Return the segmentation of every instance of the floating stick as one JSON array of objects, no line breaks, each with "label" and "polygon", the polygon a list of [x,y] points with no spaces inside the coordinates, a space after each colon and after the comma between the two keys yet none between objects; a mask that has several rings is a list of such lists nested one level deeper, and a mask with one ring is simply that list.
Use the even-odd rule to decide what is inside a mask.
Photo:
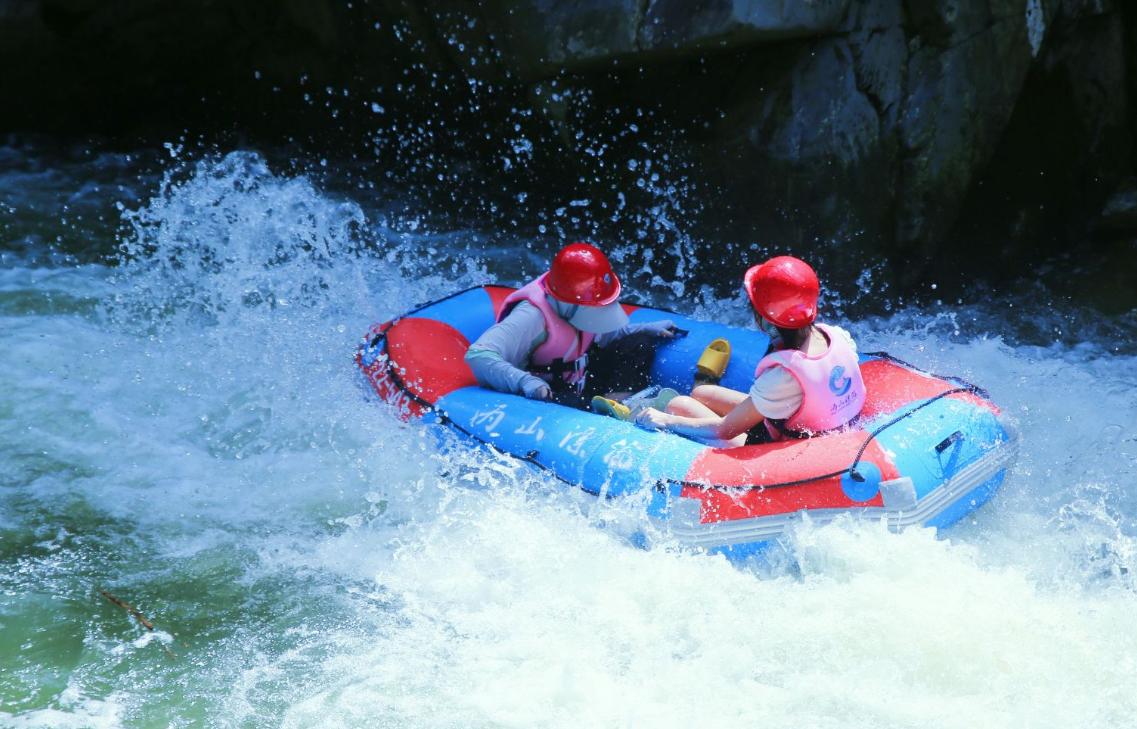
[{"label": "floating stick", "polygon": [[[117,605],[125,610],[134,617],[149,631],[154,631],[155,629],[152,623],[136,609],[108,592],[104,590],[99,590],[100,593],[113,603]],[[176,658],[170,649],[165,644],[160,642],[162,647],[172,660],[176,660]]]}]

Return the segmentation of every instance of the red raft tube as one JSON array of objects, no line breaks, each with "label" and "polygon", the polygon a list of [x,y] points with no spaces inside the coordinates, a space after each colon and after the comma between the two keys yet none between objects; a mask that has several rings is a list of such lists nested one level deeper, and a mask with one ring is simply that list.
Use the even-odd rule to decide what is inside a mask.
[{"label": "red raft tube", "polygon": [[[462,291],[372,328],[356,354],[356,362],[375,392],[405,420],[420,418],[452,428],[473,444],[485,444],[549,471],[570,486],[608,498],[637,498],[645,502],[648,516],[677,542],[741,559],[769,545],[806,514],[819,525],[846,514],[886,521],[894,530],[910,525],[946,527],[988,502],[1007,477],[1018,455],[1018,434],[982,389],[956,378],[932,376],[884,353],[861,353],[860,364],[868,393],[860,416],[848,428],[804,439],[730,449],[714,448],[673,434],[644,430],[628,422],[479,387],[463,358],[469,345],[494,323],[494,313],[513,288],[486,285]],[[690,335],[661,343],[652,368],[652,383],[686,392],[690,389],[697,359],[712,340],[723,336],[731,342],[733,354],[721,384],[745,392],[770,341],[763,332],[695,320],[669,311],[624,305],[633,323],[669,318]]]}]

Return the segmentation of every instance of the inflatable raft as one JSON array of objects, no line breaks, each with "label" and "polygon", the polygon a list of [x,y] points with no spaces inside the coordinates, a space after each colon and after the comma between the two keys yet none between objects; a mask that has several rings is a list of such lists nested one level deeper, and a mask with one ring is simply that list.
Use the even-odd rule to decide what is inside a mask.
[{"label": "inflatable raft", "polygon": [[[371,329],[355,357],[370,386],[405,419],[422,418],[457,430],[463,437],[492,447],[547,470],[574,487],[606,498],[639,497],[645,500],[649,517],[680,542],[738,558],[769,544],[806,513],[816,523],[825,523],[844,513],[885,520],[895,529],[909,525],[948,526],[988,501],[1006,478],[1017,456],[1018,435],[983,390],[960,379],[930,375],[884,353],[862,353],[859,358],[868,394],[860,416],[848,428],[810,438],[721,450],[672,434],[645,430],[632,423],[479,387],[463,358],[469,345],[494,323],[494,313],[513,288],[486,286],[462,291]],[[652,383],[689,392],[696,361],[708,343],[719,336],[730,340],[734,352],[721,384],[742,391],[749,390],[755,369],[769,343],[765,333],[695,320],[669,311],[624,305],[633,323],[669,318],[690,335],[660,343],[652,370]]]}]

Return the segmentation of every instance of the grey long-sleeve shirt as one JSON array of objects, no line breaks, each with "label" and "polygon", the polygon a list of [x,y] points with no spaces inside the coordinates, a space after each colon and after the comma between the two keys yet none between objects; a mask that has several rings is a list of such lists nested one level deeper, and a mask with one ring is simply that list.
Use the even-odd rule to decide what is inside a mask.
[{"label": "grey long-sleeve shirt", "polygon": [[[479,384],[498,391],[533,397],[540,388],[548,387],[548,383],[526,371],[531,361],[533,351],[549,338],[541,311],[524,300],[516,306],[505,319],[489,328],[471,345],[465,358]],[[655,331],[670,325],[669,321],[628,325],[616,331],[596,335],[594,345],[603,347],[621,338],[643,331]]]}]

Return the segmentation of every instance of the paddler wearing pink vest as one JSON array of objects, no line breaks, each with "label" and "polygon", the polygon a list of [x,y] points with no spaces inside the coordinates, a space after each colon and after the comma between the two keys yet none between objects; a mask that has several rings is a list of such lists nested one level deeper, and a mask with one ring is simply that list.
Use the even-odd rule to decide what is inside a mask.
[{"label": "paddler wearing pink vest", "polygon": [[[854,344],[848,333],[837,327],[815,322],[820,285],[814,270],[802,260],[782,255],[747,270],[743,285],[752,305],[757,326],[771,336],[771,349],[759,362],[751,389],[747,394],[712,384],[697,385],[689,396],[674,397],[663,412],[649,407],[638,415],[637,423],[648,428],[666,430],[727,448],[771,442],[790,437],[805,437],[845,426],[860,413],[866,393]],[[716,373],[721,376],[725,360]]]},{"label": "paddler wearing pink vest", "polygon": [[618,301],[622,287],[605,255],[596,247],[582,241],[567,246],[556,255],[548,271],[507,297],[496,315],[497,321],[471,345],[465,358],[479,384],[495,390],[586,408],[594,394],[625,394],[645,387],[656,341],[674,336],[677,331],[670,320],[632,324]]}]

